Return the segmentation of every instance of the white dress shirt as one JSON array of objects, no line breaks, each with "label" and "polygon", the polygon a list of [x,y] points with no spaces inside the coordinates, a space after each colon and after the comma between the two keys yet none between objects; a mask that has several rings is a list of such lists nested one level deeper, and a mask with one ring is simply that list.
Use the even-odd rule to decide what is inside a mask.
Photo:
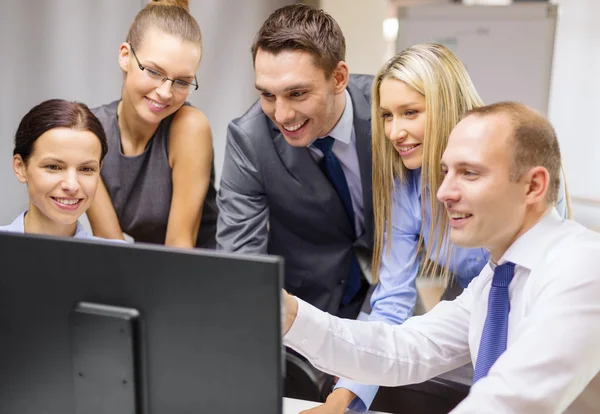
[{"label": "white dress shirt", "polygon": [[[579,414],[600,412],[600,270],[600,234],[591,231],[573,221],[560,218],[553,208],[538,223],[511,245],[498,263],[510,261],[516,264],[514,277],[509,287],[510,304],[507,349],[491,368],[488,375],[473,385],[467,398],[453,410],[453,414],[480,413],[560,413]],[[425,315],[411,318],[402,325],[396,326],[378,322],[365,322],[339,319],[318,310],[300,300],[297,318],[283,342],[304,355],[318,368],[329,373],[361,382],[392,386],[421,382],[476,359],[487,311],[489,293],[493,272],[489,263],[456,300],[442,302]]]},{"label": "white dress shirt", "polygon": [[[346,89],[346,105],[341,117],[337,123],[327,136],[334,138],[334,142],[332,147],[332,151],[340,163],[344,172],[349,189],[355,217],[355,230],[358,238],[365,232],[364,221],[363,192],[358,157],[356,149],[356,138],[354,129],[353,106],[350,93]],[[315,145],[309,145],[309,149],[313,158],[318,163],[323,157],[323,153]]]}]

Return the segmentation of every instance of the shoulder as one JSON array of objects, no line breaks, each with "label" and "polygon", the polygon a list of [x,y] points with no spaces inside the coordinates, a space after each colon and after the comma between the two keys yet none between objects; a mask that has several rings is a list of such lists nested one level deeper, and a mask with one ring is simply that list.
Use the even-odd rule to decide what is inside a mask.
[{"label": "shoulder", "polygon": [[0,226],[0,232],[1,232],[24,233],[24,229],[23,220],[25,212],[19,214],[10,224],[2,226]]},{"label": "shoulder", "polygon": [[572,220],[564,219],[553,234],[544,252],[538,269],[534,269],[539,274],[542,284],[557,282],[561,284],[577,285],[586,284],[590,287],[594,286],[600,293],[600,256],[600,234],[591,230]]},{"label": "shoulder", "polygon": [[98,118],[102,121],[105,120],[115,118],[117,114],[117,109],[119,101],[118,100],[110,103],[95,107],[91,108],[90,107],[90,111]]},{"label": "shoulder", "polygon": [[194,107],[186,105],[179,109],[174,115],[171,123],[169,127],[168,137],[169,154],[173,156],[173,160],[178,157],[192,155],[196,157],[201,153],[212,156],[212,134],[208,119],[201,111]]},{"label": "shoulder", "polygon": [[231,121],[230,126],[234,125],[238,128],[247,131],[251,133],[257,130],[263,129],[267,129],[271,127],[276,128],[275,126],[266,115],[263,111],[259,100],[257,100],[243,115]]},{"label": "shoulder", "polygon": [[171,125],[171,132],[174,129],[180,129],[192,132],[200,133],[204,132],[205,133],[210,132],[210,127],[208,119],[202,111],[190,105],[185,105],[175,112]]},{"label": "shoulder", "polygon": [[259,99],[241,116],[231,121],[228,126],[227,133],[227,141],[236,143],[239,145],[254,147],[262,147],[268,143],[272,142],[273,137],[279,134],[279,130],[262,110]]},{"label": "shoulder", "polygon": [[360,93],[365,96],[369,101],[371,97],[372,87],[374,80],[374,76],[370,75],[360,74],[351,74],[348,83],[348,87],[351,91],[355,91]]}]

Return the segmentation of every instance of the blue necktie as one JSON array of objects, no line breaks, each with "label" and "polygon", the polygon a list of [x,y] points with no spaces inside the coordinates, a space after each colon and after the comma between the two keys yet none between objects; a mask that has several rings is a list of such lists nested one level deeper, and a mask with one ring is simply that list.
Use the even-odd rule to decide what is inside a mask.
[{"label": "blue necktie", "polygon": [[477,359],[474,372],[474,383],[487,375],[491,367],[506,349],[507,344],[508,322],[508,318],[510,310],[510,305],[508,287],[514,275],[514,263],[509,262],[496,266],[489,294],[488,303],[488,311],[483,330]]},{"label": "blue necktie", "polygon": [[[354,234],[355,232],[355,219],[350,192],[342,166],[332,150],[334,138],[330,137],[326,137],[321,139],[318,139],[312,144],[323,153],[323,157],[319,165],[334,187],[343,204],[350,222]],[[360,289],[360,268],[355,254],[352,252],[352,259],[349,276],[345,293],[342,299],[342,304],[348,304]]]}]

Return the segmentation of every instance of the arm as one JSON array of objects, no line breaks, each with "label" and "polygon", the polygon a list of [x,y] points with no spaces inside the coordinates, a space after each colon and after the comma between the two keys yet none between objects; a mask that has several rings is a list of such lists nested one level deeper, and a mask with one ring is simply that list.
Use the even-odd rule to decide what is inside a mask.
[{"label": "arm", "polygon": [[263,187],[263,182],[259,167],[253,151],[251,140],[243,129],[235,123],[231,123],[228,128],[225,156],[217,202],[219,209],[216,238],[218,249],[237,252],[262,254],[267,252],[268,233],[267,226],[269,214],[268,203]]},{"label": "arm", "polygon": [[391,325],[381,322],[367,322],[341,319],[321,311],[302,301],[286,294],[284,299],[285,307],[284,343],[302,354],[317,368],[328,373],[352,379],[359,382],[393,386],[421,382],[440,374],[463,365],[470,360],[468,340],[469,325],[473,299],[469,287],[455,301],[443,301],[425,315],[411,318],[402,325]]},{"label": "arm", "polygon": [[[380,321],[391,324],[401,324],[412,315],[417,295],[415,282],[418,271],[418,261],[415,257],[420,229],[420,213],[418,195],[412,192],[396,192],[392,209],[392,222],[391,235],[385,235],[383,252],[379,274],[379,282],[371,298],[372,313],[368,316],[370,321]],[[331,396],[332,403],[349,401],[346,407],[356,411],[363,412],[368,410],[378,390],[378,386],[361,384],[343,379],[339,379]],[[387,236],[391,236],[391,244],[388,249]]]},{"label": "arm", "polygon": [[201,219],[203,205],[210,181],[210,176],[213,158],[212,135],[207,118],[197,109],[190,106],[183,106],[176,114],[171,125],[169,133],[169,163],[172,169],[172,182],[173,190],[165,240],[165,245],[189,248],[195,247]]},{"label": "arm", "polygon": [[531,298],[528,315],[519,323],[514,338],[510,338],[508,348],[491,368],[488,376],[474,384],[468,396],[452,413],[460,414],[481,413],[483,407],[495,407],[496,413],[539,413],[556,414],[564,412],[600,371],[600,353],[597,348],[600,341],[600,280],[597,273],[600,268],[599,248],[582,249],[577,245],[578,252],[574,255],[563,248],[559,257],[537,270],[540,280],[535,282],[529,294]]},{"label": "arm", "polygon": [[117,215],[108,192],[102,180],[99,181],[94,201],[86,212],[91,226],[92,230],[94,236],[109,239],[117,239],[124,240],[124,235],[119,223]]}]

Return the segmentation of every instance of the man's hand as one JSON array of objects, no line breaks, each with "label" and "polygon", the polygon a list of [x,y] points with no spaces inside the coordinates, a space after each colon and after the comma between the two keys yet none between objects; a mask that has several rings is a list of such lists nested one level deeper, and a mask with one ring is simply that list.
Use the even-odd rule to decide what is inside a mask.
[{"label": "man's hand", "polygon": [[298,303],[295,297],[289,294],[284,290],[282,290],[282,325],[283,323],[282,332],[283,336],[288,332],[295,320],[298,312]]},{"label": "man's hand", "polygon": [[357,395],[346,389],[342,388],[338,388],[331,393],[324,404],[308,410],[303,411],[299,414],[341,414],[345,413],[346,409]]}]

